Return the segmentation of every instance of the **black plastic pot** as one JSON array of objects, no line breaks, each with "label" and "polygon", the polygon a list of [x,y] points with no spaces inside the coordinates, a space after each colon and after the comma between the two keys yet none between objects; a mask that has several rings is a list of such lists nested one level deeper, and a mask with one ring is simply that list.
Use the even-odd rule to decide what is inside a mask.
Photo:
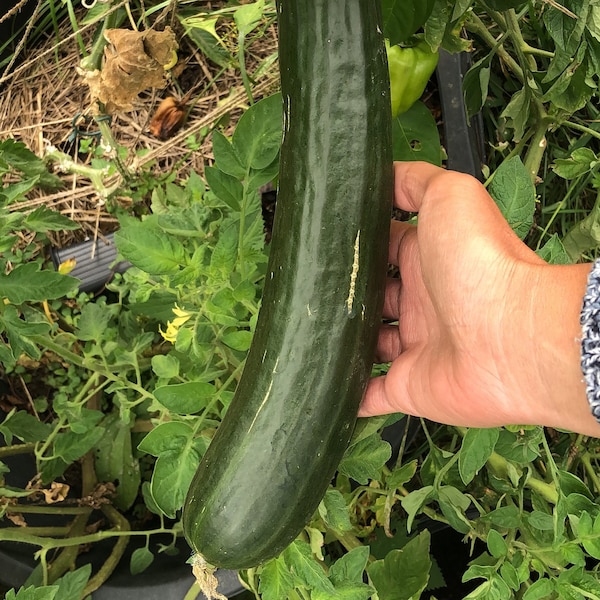
[{"label": "black plastic pot", "polygon": [[[155,560],[146,571],[138,575],[132,576],[129,571],[129,559],[133,550],[145,544],[145,538],[132,538],[129,543],[125,555],[115,571],[104,585],[93,594],[94,600],[182,600],[194,582],[190,566],[186,562],[190,554],[190,549],[182,538],[177,545],[179,553],[175,555],[158,554],[158,543],[169,544],[172,536],[167,536],[161,540],[153,539],[150,549],[155,553]],[[32,554],[38,548],[30,545],[4,542],[0,544],[0,584],[17,588],[23,585],[32,572],[36,563]],[[24,487],[35,472],[32,456],[18,455],[3,460],[10,470],[6,477],[6,484],[18,487]],[[220,583],[219,591],[231,599],[244,590],[235,571],[218,570],[217,576]],[[109,541],[96,544],[90,551],[80,556],[79,565],[90,563],[97,568],[104,562],[114,543]],[[49,526],[48,518],[27,515],[29,525]],[[51,524],[56,525],[55,519]]]}]

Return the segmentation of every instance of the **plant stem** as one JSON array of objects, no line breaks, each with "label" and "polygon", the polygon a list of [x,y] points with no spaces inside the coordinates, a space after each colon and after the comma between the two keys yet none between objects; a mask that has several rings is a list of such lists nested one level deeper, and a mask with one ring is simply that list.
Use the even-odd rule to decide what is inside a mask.
[{"label": "plant stem", "polygon": [[509,68],[519,80],[521,83],[525,83],[525,77],[522,69],[512,56],[506,51],[502,44],[498,44],[498,42],[488,30],[486,26],[476,14],[470,12],[466,25],[467,29],[471,32],[479,36],[491,49],[495,49],[498,56]]},{"label": "plant stem", "polygon": [[0,459],[10,456],[33,453],[35,449],[35,443],[24,443],[22,444],[16,444],[8,446],[0,447]]},{"label": "plant stem", "polygon": [[581,124],[570,121],[567,121],[563,123],[564,126],[580,131],[593,137],[600,140],[600,132]]},{"label": "plant stem", "polygon": [[184,600],[196,600],[201,592],[200,586],[195,581],[186,593],[183,599]]},{"label": "plant stem", "polygon": [[585,469],[586,473],[592,482],[595,489],[596,494],[600,494],[600,479],[594,467],[591,462],[591,457],[590,453],[586,451],[579,457]]},{"label": "plant stem", "polygon": [[[84,597],[96,590],[105,582],[115,569],[122,557],[129,541],[129,534],[118,539],[111,553],[100,569],[88,582],[84,591]],[[104,505],[101,509],[104,514],[119,531],[126,533],[130,532],[130,525],[128,520],[118,511],[112,505]]]},{"label": "plant stem", "polygon": [[540,103],[536,103],[538,109],[539,115],[536,128],[525,157],[524,164],[535,186],[540,167],[547,145],[546,136],[549,126],[549,121],[543,108]]}]

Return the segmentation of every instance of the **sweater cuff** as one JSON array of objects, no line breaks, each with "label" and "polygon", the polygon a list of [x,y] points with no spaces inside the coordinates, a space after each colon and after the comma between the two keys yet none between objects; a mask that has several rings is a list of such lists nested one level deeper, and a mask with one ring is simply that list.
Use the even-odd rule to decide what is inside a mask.
[{"label": "sweater cuff", "polygon": [[580,319],[582,332],[581,347],[581,366],[586,386],[586,391],[592,414],[600,424],[600,258],[593,265],[588,277],[586,293],[584,297]]}]

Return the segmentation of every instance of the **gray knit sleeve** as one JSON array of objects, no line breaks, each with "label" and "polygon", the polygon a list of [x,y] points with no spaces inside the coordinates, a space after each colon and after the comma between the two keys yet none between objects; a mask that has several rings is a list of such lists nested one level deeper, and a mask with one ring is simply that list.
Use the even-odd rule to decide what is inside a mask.
[{"label": "gray knit sleeve", "polygon": [[586,385],[587,396],[593,416],[600,424],[600,258],[593,265],[589,275],[580,318],[582,331],[581,348],[581,366]]}]

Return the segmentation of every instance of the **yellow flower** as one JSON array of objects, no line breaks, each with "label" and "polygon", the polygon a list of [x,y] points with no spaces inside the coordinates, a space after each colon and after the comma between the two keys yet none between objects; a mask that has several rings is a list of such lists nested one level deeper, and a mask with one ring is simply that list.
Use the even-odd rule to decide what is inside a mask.
[{"label": "yellow flower", "polygon": [[175,315],[175,317],[172,321],[168,321],[166,331],[164,331],[159,326],[159,332],[165,340],[174,344],[176,340],[179,329],[184,324],[190,319],[193,313],[180,309],[176,303],[172,311]]}]

